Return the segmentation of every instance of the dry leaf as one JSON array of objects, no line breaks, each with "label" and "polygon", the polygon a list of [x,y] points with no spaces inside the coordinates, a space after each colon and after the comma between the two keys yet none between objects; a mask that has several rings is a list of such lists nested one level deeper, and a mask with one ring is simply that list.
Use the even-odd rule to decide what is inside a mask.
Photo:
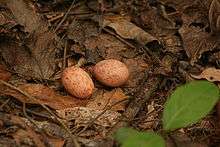
[{"label": "dry leaf", "polygon": [[[146,32],[142,29],[129,21],[125,18],[118,16],[105,16],[102,23],[102,27],[110,27],[115,30],[117,34],[121,36],[122,38],[135,40],[136,41],[140,44],[145,45],[148,43],[155,41],[159,41],[157,39],[150,34]],[[100,19],[93,17],[93,20],[99,22]]]},{"label": "dry leaf", "polygon": [[206,68],[205,71],[204,69],[200,75],[193,75],[191,74],[192,77],[196,79],[206,79],[211,82],[219,81],[218,82],[220,81],[220,69],[212,68]]},{"label": "dry leaf", "polygon": [[175,11],[183,11],[185,8],[190,6],[193,5],[194,0],[189,0],[185,1],[181,0],[174,0],[176,1],[170,0],[160,0],[160,2],[161,2],[165,5],[169,6],[175,9],[177,10]]},{"label": "dry leaf", "polygon": [[3,91],[0,92],[5,95],[9,95],[14,97],[20,101],[26,103],[35,104],[39,104],[39,103],[47,105],[52,108],[55,109],[61,109],[70,108],[78,106],[84,106],[87,102],[87,100],[80,100],[76,98],[69,96],[64,96],[57,94],[56,94],[54,90],[47,87],[43,85],[39,84],[27,84],[19,86],[20,89],[26,92],[31,96],[37,99],[38,101],[37,103],[34,99],[30,99],[25,96],[22,94],[14,90],[10,89],[6,89]]},{"label": "dry leaf", "polygon": [[69,26],[67,32],[68,38],[74,40],[74,41],[79,43],[81,46],[85,41],[85,40],[91,37],[98,36],[98,29],[95,24],[96,23],[94,23],[87,21],[74,20]]},{"label": "dry leaf", "polygon": [[7,71],[5,67],[4,66],[0,64],[0,80],[7,81],[10,79],[11,75],[11,73]]},{"label": "dry leaf", "polygon": [[64,139],[61,139],[53,137],[48,137],[49,142],[54,145],[52,146],[55,147],[63,147],[65,142]]},{"label": "dry leaf", "polygon": [[41,136],[41,135],[36,132],[35,132],[33,128],[28,126],[24,120],[20,117],[8,114],[0,113],[0,117],[2,124],[4,127],[8,127],[8,124],[10,124],[11,128],[13,125],[15,129],[8,129],[12,131],[7,132],[7,135],[11,136],[15,141],[15,146],[23,146],[24,144],[27,146],[33,146],[46,147],[44,140]]},{"label": "dry leaf", "polygon": [[145,44],[155,41],[157,41],[157,39],[148,33],[146,32],[142,29],[138,27],[134,24],[127,20],[122,18],[116,19],[109,17],[105,17],[103,22],[103,26],[107,26],[113,28],[116,32],[118,34],[123,38],[128,39],[132,39],[143,45],[147,45]]},{"label": "dry leaf", "polygon": [[34,78],[41,79],[50,79],[53,74],[55,69],[55,48],[56,50],[55,43],[56,43],[55,38],[58,38],[54,33],[49,31],[47,23],[35,12],[34,5],[30,1],[22,0],[11,0],[7,2],[7,6],[11,11],[13,13],[14,17],[19,24],[23,26],[28,33],[30,33],[26,40],[24,40],[24,44],[18,44],[15,38],[6,39],[6,43],[4,40],[1,43],[2,48],[0,50],[5,61],[18,73],[22,75]]},{"label": "dry leaf", "polygon": [[146,69],[150,68],[149,67],[149,65],[144,61],[144,57],[140,57],[139,55],[139,57],[132,59],[128,59],[124,61],[126,62],[124,62],[127,66],[129,70],[129,74],[130,74],[128,82],[126,83],[127,87],[130,87],[132,91],[132,88],[139,86],[139,82],[143,79],[144,79]]},{"label": "dry leaf", "polygon": [[[83,126],[89,123],[90,122],[102,113],[102,112],[103,111],[90,108],[84,107],[76,107],[72,108],[69,108],[61,110],[57,110],[57,113],[60,117],[65,119],[66,120],[75,122],[75,125],[79,125]],[[99,125],[97,126],[109,127],[113,126],[117,121],[120,115],[121,114],[113,111],[110,111],[108,110],[97,119],[94,122],[94,124]]]},{"label": "dry leaf", "polygon": [[184,26],[178,30],[181,36],[183,41],[183,45],[185,50],[187,54],[190,59],[190,60],[191,65],[195,65],[193,64],[198,61],[203,53],[207,51],[211,51],[216,47],[217,43],[216,39],[211,36],[207,33],[199,29],[194,27],[195,28],[188,26]]},{"label": "dry leaf", "polygon": [[35,142],[35,145],[41,147],[47,147],[42,142],[40,138],[41,136],[37,134],[30,129],[22,130],[24,129],[19,129],[19,130],[15,132],[12,136],[15,140],[17,145],[20,146],[24,145],[23,144],[24,141],[25,143],[26,144],[32,146],[34,144],[33,141]]},{"label": "dry leaf", "polygon": [[47,25],[36,12],[34,9],[33,4],[32,6],[31,1],[21,0],[9,0],[7,3],[7,5],[12,12],[15,17],[17,21],[20,25],[24,26],[26,32],[33,33],[35,31],[40,31],[41,33],[46,31],[47,29]]},{"label": "dry leaf", "polygon": [[220,31],[220,4],[219,0],[212,0],[212,2],[210,6],[209,13],[209,18],[210,26],[212,33],[218,34]]},{"label": "dry leaf", "polygon": [[[102,33],[96,37],[92,37],[86,40],[84,44],[87,49],[88,50],[92,50],[97,53],[98,53],[99,56],[92,56],[94,55],[89,53],[85,56],[87,56],[87,58],[91,58],[96,57],[95,61],[99,61],[99,58],[97,57],[101,56],[102,57],[105,59],[114,59],[121,60],[123,55],[124,55],[125,51],[129,50],[128,46],[123,43],[113,36],[111,35]],[[90,56],[92,57],[89,57]]]},{"label": "dry leaf", "polygon": [[[1,130],[3,135],[4,133],[4,129],[7,130],[9,131],[5,131],[5,133],[13,139],[14,143],[13,145],[9,145],[11,144],[11,140],[8,140],[8,142],[2,142],[2,139],[6,139],[3,137],[0,142],[0,147],[1,145],[6,146],[34,146],[41,147],[48,146],[59,147],[63,147],[64,143],[64,139],[62,138],[68,138],[68,133],[66,136],[62,136],[62,131],[65,133],[61,126],[60,128],[59,126],[52,123],[47,122],[46,125],[44,122],[36,121],[35,120],[35,124],[34,124],[27,119],[25,118],[12,115],[3,113],[0,113],[0,119],[2,127],[4,127],[5,128]],[[51,126],[50,129],[53,129],[49,132],[39,132],[39,128],[43,129],[47,131],[49,130],[48,126]],[[55,127],[53,126],[57,126],[59,128],[56,128],[58,130],[63,130],[58,133],[60,134],[53,133],[55,132],[55,128]]]},{"label": "dry leaf", "polygon": [[[103,110],[108,107],[113,105],[120,101],[122,101],[128,98],[123,92],[122,89],[118,88],[115,89],[111,91],[99,90],[94,94],[92,98],[88,103],[86,107],[98,110]],[[125,102],[120,102],[122,103],[119,103],[113,107],[112,106],[111,110],[116,111],[124,111],[125,109]]]}]

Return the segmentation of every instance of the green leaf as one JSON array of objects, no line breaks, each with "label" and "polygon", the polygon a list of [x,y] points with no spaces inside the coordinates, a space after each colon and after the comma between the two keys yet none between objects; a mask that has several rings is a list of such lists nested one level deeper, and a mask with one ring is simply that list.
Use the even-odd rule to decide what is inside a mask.
[{"label": "green leaf", "polygon": [[148,133],[140,132],[139,132],[133,129],[129,128],[121,128],[116,132],[115,137],[122,146],[123,147],[165,147],[165,142],[162,137],[152,132],[146,132]]},{"label": "green leaf", "polygon": [[120,143],[121,143],[130,136],[133,136],[131,135],[135,134],[139,132],[131,128],[124,128],[126,127],[118,129],[114,137],[115,137],[116,140]]},{"label": "green leaf", "polygon": [[165,104],[164,108],[163,117],[163,124],[164,130],[165,130],[169,131],[188,126],[197,122],[202,118],[206,116],[213,108],[217,102],[219,98],[219,91],[218,87],[214,84],[207,81],[194,81],[177,88],[172,94]]}]

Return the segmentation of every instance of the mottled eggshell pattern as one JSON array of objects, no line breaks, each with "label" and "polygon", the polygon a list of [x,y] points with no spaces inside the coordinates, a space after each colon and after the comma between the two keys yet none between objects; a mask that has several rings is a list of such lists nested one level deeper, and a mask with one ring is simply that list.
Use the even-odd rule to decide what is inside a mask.
[{"label": "mottled eggshell pattern", "polygon": [[62,82],[66,90],[71,94],[76,97],[81,98],[87,98],[91,96],[94,88],[94,84],[91,78],[88,73],[87,73],[82,69],[78,67],[74,66],[72,67],[67,68],[63,71],[62,78]]},{"label": "mottled eggshell pattern", "polygon": [[117,87],[122,85],[127,81],[129,76],[129,72],[127,66],[123,63],[117,60],[111,59],[107,59],[109,60],[104,60],[99,62],[94,66],[93,70],[93,74],[97,80],[104,84],[104,85],[112,87]]}]

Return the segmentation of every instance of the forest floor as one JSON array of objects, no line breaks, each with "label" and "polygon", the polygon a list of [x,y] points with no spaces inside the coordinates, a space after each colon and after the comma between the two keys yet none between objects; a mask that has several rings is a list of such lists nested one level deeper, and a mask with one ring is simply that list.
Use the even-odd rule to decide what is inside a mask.
[{"label": "forest floor", "polygon": [[[140,131],[149,131],[162,132],[162,115],[164,104],[175,88],[187,82],[200,79],[204,79],[213,82],[218,85],[220,81],[220,48],[219,43],[220,23],[220,2],[216,0],[105,0],[13,0],[5,1],[1,0],[0,5],[0,146],[14,147],[19,146],[37,146],[42,147],[49,146],[60,147],[65,146],[70,147],[79,145],[87,147],[109,147],[118,146],[116,141],[110,137],[121,127],[129,126]],[[215,147],[220,146],[219,118],[215,108],[210,114],[194,125],[174,131],[165,137],[167,146],[172,147]],[[91,97],[87,99],[79,99],[69,94],[65,89],[61,81],[62,71],[67,67],[76,65],[82,59],[87,62],[80,67],[90,74],[95,85],[95,89]],[[96,80],[89,71],[96,63],[106,59],[116,59],[127,65],[130,75],[128,80],[124,85],[113,88],[105,86]]]}]

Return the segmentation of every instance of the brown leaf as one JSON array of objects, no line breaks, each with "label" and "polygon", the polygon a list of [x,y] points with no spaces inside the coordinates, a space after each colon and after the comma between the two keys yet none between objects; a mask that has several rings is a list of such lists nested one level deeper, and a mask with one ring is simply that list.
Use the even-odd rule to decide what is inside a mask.
[{"label": "brown leaf", "polygon": [[42,143],[42,141],[40,139],[40,135],[37,134],[32,130],[28,128],[28,129],[25,130],[21,129],[16,132],[12,135],[15,140],[17,145],[20,146],[22,146],[23,142],[25,142],[25,144],[32,145],[34,140],[36,146],[43,147],[45,147],[44,143]]},{"label": "brown leaf", "polygon": [[98,29],[96,25],[90,21],[86,21],[74,20],[69,26],[67,32],[68,38],[74,40],[74,41],[80,43],[78,44],[82,44],[86,41],[85,40],[91,37],[97,36],[98,34]]},{"label": "brown leaf", "polygon": [[131,91],[133,87],[137,87],[139,83],[142,79],[144,79],[145,74],[145,70],[150,67],[149,66],[148,63],[147,64],[144,60],[144,57],[139,57],[132,59],[128,59],[124,62],[127,66],[129,70],[129,79],[127,83],[126,82],[126,86],[131,88]]},{"label": "brown leaf", "polygon": [[[91,50],[91,49],[98,53],[100,56],[106,59],[114,59],[121,60],[123,55],[125,51],[129,49],[126,45],[113,36],[111,35],[103,33],[96,37],[92,37],[86,40],[84,44],[86,48]],[[88,55],[86,56],[88,57],[94,55],[92,54]]]},{"label": "brown leaf", "polygon": [[17,21],[20,25],[24,26],[25,30],[30,33],[34,32],[35,31],[40,31],[41,33],[46,31],[47,27],[47,25],[36,12],[34,9],[34,8],[30,1],[22,0],[9,0],[7,3],[7,5],[12,12],[15,17]]},{"label": "brown leaf", "polygon": [[53,147],[63,147],[65,142],[63,139],[56,138],[52,137],[48,138],[51,144],[53,144]]},{"label": "brown leaf", "polygon": [[0,80],[7,81],[10,79],[11,75],[11,73],[7,71],[5,67],[4,66],[0,64]]},{"label": "brown leaf", "polygon": [[25,121],[20,117],[12,115],[1,113],[0,114],[0,118],[3,123],[4,126],[9,126],[6,124],[10,124],[10,126],[17,126],[13,128],[18,128],[13,132],[7,133],[15,140],[16,144],[15,146],[21,146],[25,144],[28,146],[35,146],[44,147],[46,146],[41,135],[40,137],[40,134],[37,134],[32,127],[29,127]]},{"label": "brown leaf", "polygon": [[220,69],[212,68],[206,68],[205,71],[204,69],[200,75],[193,75],[191,74],[192,77],[198,79],[206,79],[211,82],[219,81],[218,82],[220,81]]},{"label": "brown leaf", "polygon": [[190,59],[190,61],[191,65],[195,65],[193,64],[198,61],[202,54],[203,53],[207,51],[211,51],[216,47],[217,43],[216,38],[215,38],[211,36],[207,33],[197,28],[188,26],[183,26],[179,31],[179,32],[181,36],[183,41],[183,45],[185,50],[187,54]]},{"label": "brown leaf", "polygon": [[[62,118],[69,121],[74,120],[75,120],[75,125],[84,125],[89,123],[90,122],[102,113],[102,111],[86,107],[73,107],[75,108],[70,108],[59,110],[57,110],[57,114]],[[109,127],[115,124],[120,115],[120,113],[109,110],[108,110],[97,119],[95,120],[94,124],[105,127]]]},{"label": "brown leaf", "polygon": [[[46,50],[44,50],[45,53],[43,53],[36,56],[39,57],[39,55],[43,55],[41,57],[37,59],[31,55],[29,51],[24,46],[20,46],[18,43],[4,40],[3,39],[0,43],[1,46],[0,51],[4,59],[9,66],[10,64],[11,70],[13,70],[21,76],[25,76],[27,78],[31,78],[29,77],[40,79],[49,79],[52,74],[54,71],[52,68],[51,64],[47,63],[50,62],[47,60],[53,60],[53,58],[47,58],[47,54],[50,52],[46,53],[46,52]],[[41,58],[43,58],[44,56],[44,59]],[[39,63],[37,62],[40,61]]]},{"label": "brown leaf", "polygon": [[172,136],[172,139],[167,139],[167,146],[170,147],[177,147],[175,146],[182,147],[208,147],[208,145],[204,142],[200,141],[202,142],[196,142],[192,141],[190,137],[186,134],[188,133],[183,132],[179,132],[181,131],[174,133],[170,136]]},{"label": "brown leaf", "polygon": [[14,15],[14,17],[19,24],[23,25],[26,31],[30,33],[26,40],[23,41],[26,42],[22,45],[17,43],[17,40],[13,42],[14,38],[5,39],[8,42],[2,41],[1,44],[2,48],[0,49],[6,62],[18,73],[25,76],[40,79],[50,79],[54,73],[55,67],[55,51],[56,47],[55,45],[57,36],[52,32],[48,31],[48,25],[36,12],[33,5],[30,1],[22,0],[11,0],[6,3],[8,7]]},{"label": "brown leaf", "polygon": [[112,16],[106,16],[103,21],[103,26],[106,27],[106,26],[110,27],[115,30],[117,34],[121,36],[121,37],[126,39],[130,39],[134,40],[143,45],[147,45],[146,44],[154,41],[158,41],[157,39],[150,34],[146,32],[142,29],[129,21],[126,19],[122,17]]},{"label": "brown leaf", "polygon": [[25,103],[34,104],[40,104],[38,102],[40,102],[42,104],[48,105],[50,107],[54,109],[62,109],[85,105],[88,102],[85,100],[80,100],[76,98],[69,96],[64,96],[57,94],[56,94],[54,90],[47,87],[43,85],[39,84],[26,84],[18,87],[19,88],[38,100],[38,101],[37,103],[34,99],[30,99],[25,96],[22,94],[16,91],[11,89],[7,89],[3,91],[0,92],[4,94],[5,95],[9,95],[14,97],[20,101]]},{"label": "brown leaf", "polygon": [[[115,89],[111,91],[99,90],[94,94],[93,95],[92,99],[88,102],[87,107],[90,108],[98,110],[103,110],[107,107],[112,105],[120,101],[127,99],[127,96],[123,93],[122,89],[118,88]],[[111,110],[116,111],[124,111],[125,109],[125,102],[121,102],[113,107],[112,108]]]},{"label": "brown leaf", "polygon": [[178,11],[183,11],[184,9],[185,8],[190,6],[193,5],[194,0],[189,0],[185,1],[181,0],[174,0],[176,1],[170,0],[161,0],[159,1],[166,5],[170,6],[174,8]]},{"label": "brown leaf", "polygon": [[209,13],[209,18],[210,26],[212,33],[218,34],[220,31],[220,2],[217,0],[212,0],[212,2],[210,6]]}]

